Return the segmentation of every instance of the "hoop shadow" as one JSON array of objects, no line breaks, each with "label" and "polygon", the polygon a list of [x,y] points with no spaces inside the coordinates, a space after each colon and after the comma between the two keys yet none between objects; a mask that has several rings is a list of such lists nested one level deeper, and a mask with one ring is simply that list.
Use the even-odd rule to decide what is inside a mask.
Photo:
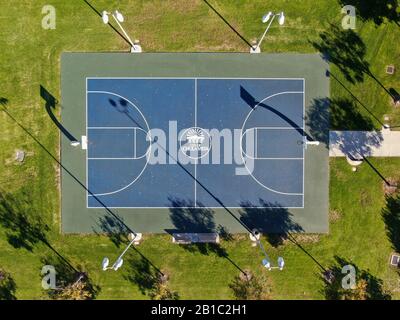
[{"label": "hoop shadow", "polygon": [[78,140],[59,122],[57,118],[53,113],[53,111],[58,103],[57,99],[51,94],[41,85],[40,86],[40,95],[45,101],[45,108],[47,113],[53,122],[59,129],[67,138],[69,141],[74,142]]}]

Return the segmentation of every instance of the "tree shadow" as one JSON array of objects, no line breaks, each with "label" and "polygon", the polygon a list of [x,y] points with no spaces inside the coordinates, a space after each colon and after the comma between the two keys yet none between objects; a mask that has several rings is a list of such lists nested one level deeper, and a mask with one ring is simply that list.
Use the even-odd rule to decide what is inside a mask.
[{"label": "tree shadow", "polygon": [[[106,234],[108,237],[114,244],[118,249],[122,243],[123,244],[126,243],[128,240],[126,227],[123,222],[123,218],[115,214],[119,217],[117,219],[113,216],[104,216],[99,218],[98,225],[102,232]],[[97,235],[101,234],[95,230],[94,231]]]},{"label": "tree shadow", "polygon": [[151,266],[149,262],[145,259],[139,256],[135,256],[129,255],[126,259],[126,264],[129,265],[129,273],[124,275],[124,279],[125,279],[137,285],[141,293],[145,295],[148,295],[150,291],[155,285],[157,281],[157,274]]},{"label": "tree shadow", "polygon": [[0,97],[0,103],[2,106],[6,106],[8,103],[8,99],[3,97]]},{"label": "tree shadow", "polygon": [[8,243],[15,248],[23,248],[31,252],[35,246],[39,241],[48,244],[46,234],[50,229],[46,223],[45,224],[40,215],[32,205],[31,191],[25,188],[18,191],[20,192],[11,194],[0,190],[0,224],[5,230]]},{"label": "tree shadow", "polygon": [[227,241],[233,241],[234,239],[233,235],[230,233],[228,228],[222,225],[219,225],[217,228],[217,232],[222,240]]},{"label": "tree shadow", "polygon": [[[47,153],[49,157],[59,165],[74,181],[94,198],[104,208],[105,212],[124,225],[127,231],[134,233],[136,233],[127,225],[109,208],[94,194],[66,167],[62,163],[26,128],[10,113],[6,106],[9,100],[2,98],[4,102],[2,105],[3,106],[2,111],[21,129],[45,152]],[[56,254],[67,262],[65,258],[53,248],[44,236],[40,229],[34,228],[32,232],[33,234],[29,240],[37,243],[40,238],[45,245],[49,248]],[[2,221],[0,215],[0,224],[4,220],[4,225],[15,226],[16,224],[8,219],[4,218],[10,216],[6,209],[3,214],[3,219]],[[132,247],[139,255],[145,259],[147,259],[136,247]],[[149,261],[153,268],[162,275],[161,271],[153,264]],[[24,240],[20,235],[19,240],[24,244]],[[8,209],[6,201],[4,207]],[[26,222],[22,225],[26,226]],[[9,198],[12,200],[13,197]],[[21,231],[19,234],[21,235]]]},{"label": "tree shadow", "polygon": [[130,255],[127,259],[126,263],[130,266],[128,273],[122,277],[137,286],[142,294],[148,296],[154,300],[179,300],[179,294],[170,290],[167,285],[168,275],[165,273],[160,274],[155,272],[148,260],[142,258],[144,257],[136,256],[134,257]]},{"label": "tree shadow", "polygon": [[350,29],[346,30],[341,29],[336,25],[330,24],[330,28],[327,30],[319,34],[320,40],[318,41],[311,42],[314,48],[321,52],[324,58],[328,61],[336,65],[344,76],[346,80],[353,84],[364,81],[364,72],[369,72],[369,64],[365,59],[366,51],[366,47],[364,43],[357,33]]},{"label": "tree shadow", "polygon": [[[356,96],[353,93],[350,89],[331,72],[328,71],[327,74],[337,82],[349,95],[353,100],[352,101],[354,102],[354,106],[356,106],[356,104],[360,106],[373,118],[383,127],[384,123],[372,112],[370,108],[366,105]],[[354,124],[359,124],[353,129],[364,130],[370,130],[374,128],[373,123],[369,120],[371,119],[364,118],[365,120],[355,118],[357,119],[355,120],[360,120],[360,123],[354,121]],[[341,127],[339,123],[334,123],[341,129],[346,129],[345,127]],[[347,129],[351,131],[351,128]]]},{"label": "tree shadow", "polygon": [[339,0],[340,6],[351,5],[355,7],[357,16],[364,21],[373,21],[377,25],[381,25],[384,21],[384,19],[395,22],[398,26],[400,19],[400,13],[397,12],[398,4],[398,0]]},{"label": "tree shadow", "polygon": [[400,252],[400,194],[395,195],[386,195],[386,205],[382,211],[382,215],[384,222],[386,226],[386,232],[388,237],[392,244],[393,249],[397,252]]},{"label": "tree shadow", "polygon": [[196,202],[196,209],[194,202],[190,200],[186,200],[173,197],[169,197],[168,199],[170,203],[170,214],[171,220],[175,227],[174,232],[185,233],[210,233],[216,231],[216,226],[214,220],[214,214],[213,210],[205,207],[200,203]]},{"label": "tree shadow", "polygon": [[240,219],[252,229],[256,229],[265,235],[269,243],[274,247],[281,245],[287,239],[290,232],[302,232],[304,231],[302,227],[296,223],[292,221],[292,215],[286,208],[282,208],[279,204],[268,202],[260,198],[258,204],[254,204],[248,201],[243,201],[240,205],[242,210]]},{"label": "tree shadow", "polygon": [[335,148],[339,149],[342,153],[351,159],[355,160],[364,159],[367,157],[372,155],[373,148],[378,148],[381,144],[383,140],[382,132],[377,131],[330,131],[330,144],[331,148]]},{"label": "tree shadow", "polygon": [[[216,226],[214,219],[214,213],[211,209],[204,207],[201,203],[197,202],[194,208],[194,201],[170,197],[169,196],[170,206],[170,214],[171,220],[176,229],[165,230],[170,234],[177,233],[210,233],[217,232],[220,228]],[[218,256],[226,259],[236,268],[241,272],[245,273],[229,256],[226,250],[218,243],[192,243],[190,244],[183,244],[179,246],[186,250],[193,253],[198,252],[201,254],[206,255],[214,254]]]},{"label": "tree shadow", "polygon": [[44,99],[45,103],[45,108],[47,113],[53,122],[58,128],[65,136],[68,140],[72,142],[77,141],[77,139],[59,122],[57,118],[54,114],[53,111],[55,110],[57,103],[58,105],[58,100],[49,92],[41,85],[40,86],[40,96]]},{"label": "tree shadow", "polygon": [[0,300],[17,300],[17,299],[15,295],[16,289],[17,287],[15,282],[10,274],[4,270],[0,269]]},{"label": "tree shadow", "polygon": [[309,132],[313,139],[322,143],[328,148],[329,146],[329,125],[330,121],[329,106],[332,112],[332,101],[328,98],[321,98],[319,99],[314,99],[312,104],[307,111],[306,118],[306,124],[309,128]]},{"label": "tree shadow", "polygon": [[366,50],[366,46],[360,36],[354,31],[350,29],[346,30],[340,29],[340,27],[336,25],[330,24],[330,28],[319,35],[320,39],[319,41],[311,41],[311,45],[322,54],[323,58],[337,67],[346,80],[352,84],[360,83],[364,81],[364,75],[368,75],[389,95],[395,100],[395,97],[372,72],[370,69],[370,64],[365,60]]},{"label": "tree shadow", "polygon": [[51,230],[46,223],[44,223],[40,215],[32,205],[33,202],[30,190],[24,189],[20,189],[19,193],[10,194],[0,190],[0,225],[4,228],[8,242],[12,246],[17,249],[24,249],[32,252],[35,246],[40,243],[44,244],[51,252],[57,256],[57,259],[70,269],[76,273],[80,272],[70,263],[71,262],[51,245],[47,237],[47,232]]},{"label": "tree shadow", "polygon": [[320,277],[324,284],[324,288],[322,290],[322,294],[329,300],[354,300],[356,296],[354,289],[344,289],[342,286],[342,279],[346,274],[342,274],[342,268],[347,265],[351,265],[355,268],[356,276],[356,284],[361,281],[365,282],[365,286],[363,294],[365,300],[390,300],[391,296],[383,289],[383,281],[365,270],[360,269],[353,263],[339,256],[335,256],[335,263],[328,268],[332,273],[333,277],[333,281],[327,281],[324,277]]}]

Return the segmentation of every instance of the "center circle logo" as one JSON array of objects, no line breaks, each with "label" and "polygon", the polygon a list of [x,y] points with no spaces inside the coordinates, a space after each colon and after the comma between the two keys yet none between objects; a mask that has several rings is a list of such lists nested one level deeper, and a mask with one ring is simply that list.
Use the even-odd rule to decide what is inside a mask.
[{"label": "center circle logo", "polygon": [[211,148],[211,138],[208,132],[201,128],[197,127],[193,127],[187,129],[183,131],[179,138],[180,146],[180,151],[190,158],[194,159],[198,159],[203,157],[207,155]]}]

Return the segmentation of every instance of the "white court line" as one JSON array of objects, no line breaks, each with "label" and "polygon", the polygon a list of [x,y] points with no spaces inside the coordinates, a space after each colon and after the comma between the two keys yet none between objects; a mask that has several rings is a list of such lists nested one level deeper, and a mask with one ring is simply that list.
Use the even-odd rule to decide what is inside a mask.
[{"label": "white court line", "polygon": [[296,157],[291,157],[293,158],[289,157],[262,157],[258,158],[253,158],[251,159],[258,160],[304,160],[304,158]]},{"label": "white court line", "polygon": [[254,127],[247,129],[246,130],[246,131],[249,130],[256,128],[256,129],[260,129],[275,130],[303,130],[303,128],[301,127],[291,127],[293,126],[285,127],[272,127],[262,126],[260,127]]},{"label": "white court line", "polygon": [[[194,165],[194,172],[195,176],[194,183],[194,206],[197,207],[197,160],[196,158]],[[194,87],[195,93],[194,93],[195,115],[195,127],[197,127],[197,78],[195,78],[194,81]]]},{"label": "white court line", "polygon": [[[88,187],[89,189],[88,178],[88,173],[89,169],[88,164],[88,148],[87,146],[85,154],[86,170],[86,205],[88,208],[89,202],[89,192]],[[85,105],[86,111],[86,116],[86,137],[88,137],[88,78],[86,78],[85,83],[85,97],[86,107]]]},{"label": "white court line", "polygon": [[88,127],[88,129],[94,130],[98,129],[99,130],[115,130],[119,129],[126,130],[141,130],[145,132],[145,130],[139,127]]},{"label": "white court line", "polygon": [[136,130],[134,130],[134,137],[133,141],[134,147],[133,145],[134,149],[134,156],[136,159],[137,155],[136,141],[137,137]]},{"label": "white court line", "polygon": [[[268,187],[259,181],[252,173],[248,168],[246,164],[246,162],[242,154],[246,154],[242,148],[243,144],[242,142],[244,133],[243,134],[244,128],[244,127],[249,117],[256,108],[265,101],[271,98],[279,95],[290,94],[303,94],[303,101],[304,99],[304,90],[303,91],[285,91],[276,93],[266,97],[257,103],[257,104],[247,115],[243,123],[241,130],[241,144],[240,142],[241,150],[241,157],[246,169],[254,180],[257,183],[262,187],[272,192],[274,192],[278,194],[294,196],[300,196],[300,195],[304,198],[304,188],[302,189],[303,193],[284,192],[276,190],[270,187]],[[303,173],[303,186],[304,184],[304,171]],[[304,120],[304,109],[303,111],[303,122]],[[304,165],[304,159],[302,159],[303,161],[303,167]],[[303,157],[304,155],[304,149],[303,151]],[[304,78],[303,81],[304,83]]]},{"label": "white court line", "polygon": [[[186,206],[182,207],[173,207],[165,206],[161,207],[161,206],[144,207],[140,206],[136,207],[128,206],[117,207],[107,206],[107,208],[112,209],[193,209],[197,208],[192,206],[190,207]],[[262,209],[304,209],[304,206],[300,207],[301,206],[295,207],[274,206],[262,207],[263,206],[256,207],[252,206],[250,207],[240,206],[238,207],[226,206],[223,208],[232,209],[242,209],[249,208],[253,209],[257,208]],[[97,209],[104,208],[104,206],[99,205],[101,206],[87,206],[87,209]],[[217,207],[209,206],[201,207],[201,208],[214,209],[221,209],[221,206]]]},{"label": "white court line", "polygon": [[[255,136],[255,140],[254,138],[255,144],[255,149],[254,147],[255,151],[254,149],[255,158],[259,158],[257,157],[258,153],[258,131],[257,127],[255,131],[254,129]],[[247,130],[246,131],[247,133]]]},{"label": "white court line", "polygon": [[231,80],[304,80],[304,78],[277,78],[249,77],[86,77],[86,79],[96,80],[97,79],[106,79],[104,80],[111,79],[139,79],[137,80],[144,79],[146,80],[149,79],[161,80],[166,79],[178,79],[176,80],[183,79],[183,80],[190,79],[211,80],[224,80],[222,79]]},{"label": "white court line", "polygon": [[[266,130],[270,130],[271,127],[253,127],[245,130],[241,137],[241,145],[244,145],[242,144],[243,140],[243,137],[247,135],[247,132],[253,130],[255,133],[255,139],[254,137],[255,145],[255,150],[254,152],[255,156],[253,157],[244,152],[243,148],[242,147],[242,152],[247,158],[257,160],[275,160],[273,159],[280,160],[291,160],[289,159],[296,160],[303,160],[304,158],[304,147],[302,147],[303,149],[303,158],[295,157],[292,158],[288,157],[279,157],[275,158],[269,157],[270,158],[264,157],[258,157],[258,131],[259,129]],[[302,128],[290,127],[280,127],[279,130],[290,130],[295,129],[293,130],[299,129],[303,130]]]},{"label": "white court line", "polygon": [[[303,148],[303,183],[302,194],[303,192],[302,199],[302,205],[304,208],[305,202],[305,148]],[[303,129],[304,127],[303,132],[305,132],[305,116],[306,118],[305,109],[305,90],[306,92],[305,85],[305,79],[303,79]],[[305,146],[306,148],[306,145]]]},{"label": "white court line", "polygon": [[88,160],[136,160],[141,159],[145,157],[145,154],[144,156],[138,157],[89,157]]},{"label": "white court line", "polygon": [[194,81],[194,99],[195,115],[194,113],[195,119],[195,127],[197,127],[197,78],[195,78]]},{"label": "white court line", "polygon": [[[203,79],[218,80],[220,79],[245,80],[303,80],[304,84],[304,78],[262,78],[230,77],[165,77],[86,77],[86,127],[88,122],[88,111],[87,113],[88,105],[87,100],[89,92],[92,93],[106,93],[118,96],[117,94],[110,92],[102,91],[87,91],[88,83],[88,79]],[[109,207],[112,208],[171,208],[169,207]],[[88,158],[86,155],[86,169],[86,180],[88,184]],[[119,192],[133,184],[137,179],[135,179],[132,183],[119,190],[111,193]],[[304,208],[304,193],[303,195],[303,207],[283,207],[286,208]],[[124,97],[121,97],[131,103],[134,107],[138,108],[133,103]],[[98,194],[95,196],[107,195],[112,193],[105,194]],[[304,119],[304,102],[303,104],[303,121]],[[304,184],[304,170],[303,172],[303,186]],[[240,207],[226,207],[229,208],[242,208]],[[212,208],[221,208],[219,207],[209,207]],[[281,193],[274,190],[270,190],[279,193]],[[284,92],[287,93],[295,93],[293,92]],[[264,99],[264,101],[272,96]],[[88,206],[88,198],[87,200],[87,208]],[[303,100],[304,98],[304,91],[303,93]],[[93,208],[99,208],[97,207],[90,207]],[[282,207],[275,207],[278,208],[284,208]],[[277,94],[283,94],[282,92]],[[295,194],[289,194],[292,195],[297,195]],[[270,208],[275,208],[273,207],[267,207]],[[284,129],[289,129],[285,127]],[[191,208],[190,206],[186,208]],[[304,167],[304,160],[303,165]],[[304,192],[304,186],[303,189]]]},{"label": "white court line", "polygon": [[[86,94],[86,100],[87,98],[89,93],[96,94],[106,94],[115,96],[125,100],[126,101],[137,110],[142,117],[148,130],[148,132],[150,132],[150,128],[146,119],[140,109],[131,101],[125,97],[116,93],[108,91],[99,91],[93,90],[95,91],[87,91]],[[148,158],[145,165],[138,176],[132,181],[130,183],[119,189],[111,192],[92,194],[88,194],[88,198],[90,196],[96,196],[96,197],[105,195],[109,195],[121,192],[122,191],[134,184],[140,177],[143,173],[147,166],[149,161],[149,159]],[[146,153],[143,157],[147,157],[151,149],[151,143],[149,143],[149,148]],[[87,155],[86,153],[86,157],[87,169],[88,167],[88,160]],[[86,82],[87,80],[89,78],[86,78]],[[86,112],[87,114],[87,109]]]}]

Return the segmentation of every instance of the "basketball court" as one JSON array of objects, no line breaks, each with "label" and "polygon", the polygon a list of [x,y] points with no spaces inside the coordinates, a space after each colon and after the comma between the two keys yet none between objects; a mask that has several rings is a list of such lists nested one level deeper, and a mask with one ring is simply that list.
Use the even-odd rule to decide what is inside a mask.
[{"label": "basketball court", "polygon": [[[62,137],[62,164],[69,169],[62,174],[62,207],[63,231],[69,233],[102,231],[100,223],[109,209],[134,230],[141,232],[162,232],[176,228],[171,216],[178,207],[196,215],[204,208],[212,210],[215,226],[222,226],[231,232],[244,232],[243,226],[225,212],[228,208],[239,220],[248,207],[265,215],[284,209],[286,216],[304,232],[328,232],[328,150],[323,140],[316,146],[307,118],[313,107],[313,101],[328,97],[329,83],[326,75],[327,65],[318,55],[260,55],[256,57],[243,54],[71,54],[62,56],[62,125],[76,137],[80,137],[81,146],[72,147],[66,137]],[[259,229],[268,230],[268,219],[264,219]],[[328,131],[328,123],[317,126]],[[271,222],[271,233],[277,228]]]}]

